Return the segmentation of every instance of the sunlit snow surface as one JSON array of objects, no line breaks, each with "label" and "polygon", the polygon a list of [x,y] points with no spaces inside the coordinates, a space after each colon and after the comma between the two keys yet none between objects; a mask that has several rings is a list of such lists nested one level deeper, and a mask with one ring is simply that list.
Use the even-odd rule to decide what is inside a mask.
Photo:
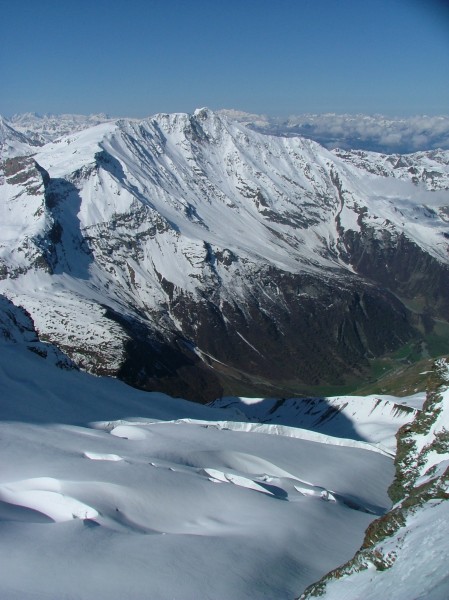
[{"label": "sunlit snow surface", "polygon": [[[352,445],[371,443],[371,449],[394,455],[396,448],[396,432],[403,425],[411,421],[418,409],[421,409],[425,398],[425,393],[421,392],[405,398],[398,398],[386,395],[352,396],[340,396],[325,398],[292,398],[288,399],[224,397],[210,404],[214,407],[233,409],[243,413],[251,421],[256,421],[262,424],[253,426],[261,430],[265,427],[276,427],[286,435],[294,435],[297,427],[311,429],[314,435],[331,436],[344,439],[341,443],[348,444],[348,439],[353,440]],[[337,439],[332,443],[339,443]]]},{"label": "sunlit snow surface", "polygon": [[0,597],[9,599],[169,599],[292,598],[332,568],[350,558],[361,543],[366,525],[390,506],[386,490],[393,477],[392,459],[369,444],[364,450],[364,443],[293,428],[296,436],[290,438],[280,426],[266,424],[262,434],[236,410],[205,407],[155,393],[148,394],[134,390],[117,381],[60,369],[28,350],[19,342],[1,342],[0,503]]}]

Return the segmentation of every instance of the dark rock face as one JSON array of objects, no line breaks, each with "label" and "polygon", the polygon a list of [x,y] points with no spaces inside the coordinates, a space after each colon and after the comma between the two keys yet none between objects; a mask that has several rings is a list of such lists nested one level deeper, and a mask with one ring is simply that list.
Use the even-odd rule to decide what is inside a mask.
[{"label": "dark rock face", "polygon": [[120,379],[133,386],[150,391],[158,390],[173,396],[182,397],[196,402],[205,403],[216,397],[220,397],[223,391],[217,377],[204,364],[194,352],[192,345],[186,340],[174,334],[162,336],[140,321],[124,317],[109,308],[104,316],[118,323],[126,332],[128,339],[125,348],[125,358],[116,374]]},{"label": "dark rock face", "polygon": [[[128,383],[143,389],[156,390],[198,401],[207,402],[223,394],[222,381],[234,380],[236,391],[241,384],[250,384],[254,390],[270,387],[279,393],[283,389],[295,389],[301,392],[302,386],[341,385],[361,377],[368,364],[368,359],[392,352],[416,336],[407,310],[392,294],[356,280],[335,282],[308,275],[294,275],[270,269],[257,276],[258,283],[245,303],[221,299],[219,288],[213,289],[208,297],[198,301],[187,293],[178,293],[166,283],[168,308],[182,330],[158,332],[149,320],[125,317],[109,309],[105,317],[119,323],[126,333],[125,358],[116,375]],[[101,360],[97,360],[96,371],[102,375]]]},{"label": "dark rock face", "polygon": [[343,238],[348,260],[359,274],[370,279],[378,284],[387,288],[406,301],[419,301],[420,309],[437,318],[449,319],[449,267],[422,250],[419,246],[409,240],[402,234],[395,234],[388,230],[383,230],[381,238],[366,226],[360,233],[350,230],[344,232]]},{"label": "dark rock face", "polygon": [[202,352],[233,369],[239,370],[249,376],[266,378],[274,382],[300,381],[307,385],[330,384],[342,384],[347,376],[358,376],[369,358],[393,351],[413,337],[414,332],[403,305],[388,292],[378,290],[368,284],[341,282],[338,288],[334,282],[326,283],[317,277],[280,273],[272,270],[258,279],[268,292],[254,294],[245,306],[230,302],[223,303],[221,309],[211,300],[196,304],[184,296],[179,297],[173,307],[174,313],[182,323],[184,332]]}]

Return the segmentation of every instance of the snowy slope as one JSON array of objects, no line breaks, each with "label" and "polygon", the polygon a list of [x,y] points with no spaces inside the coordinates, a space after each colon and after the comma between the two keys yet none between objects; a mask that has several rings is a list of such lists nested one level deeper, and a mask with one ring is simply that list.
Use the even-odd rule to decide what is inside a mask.
[{"label": "snowy slope", "polygon": [[[30,318],[7,301],[2,299],[0,349],[1,417],[0,426],[0,559],[2,566],[0,596],[10,599],[75,597],[81,599],[202,598],[289,598],[336,565],[350,557],[360,543],[366,525],[390,506],[386,490],[393,476],[392,459],[362,443],[316,435],[312,442],[308,433],[297,428],[295,438],[284,435],[274,426],[266,426],[265,433],[250,431],[241,412],[210,408],[160,394],[140,392],[114,380],[55,366],[54,349],[37,341]],[[31,344],[40,344],[40,353],[27,349]],[[229,429],[219,426],[227,418]]]},{"label": "snowy slope", "polygon": [[[35,157],[53,178],[68,177],[81,168],[94,165],[97,152],[102,148],[106,153],[99,175],[100,196],[95,203],[97,211],[102,193],[108,195],[108,212],[100,215],[107,220],[115,210],[126,212],[131,201],[139,200],[157,212],[180,234],[197,242],[205,242],[222,248],[226,244],[240,256],[267,261],[290,271],[303,270],[310,265],[333,266],[336,258],[322,255],[337,242],[338,233],[335,229],[335,216],[343,208],[332,178],[336,173],[353,201],[344,207],[350,221],[357,221],[359,214],[357,202],[364,204],[367,195],[373,199],[369,211],[372,219],[385,217],[383,201],[391,204],[394,199],[409,209],[403,221],[406,234],[416,242],[414,224],[415,211],[423,205],[434,207],[448,204],[448,193],[428,194],[423,187],[411,186],[404,182],[389,182],[390,188],[385,187],[385,177],[373,177],[367,167],[355,170],[346,166],[347,160],[336,157],[312,141],[301,139],[273,138],[256,134],[205,109],[200,109],[192,116],[183,114],[160,115],[142,122],[123,121],[98,127],[67,138],[66,142],[48,146]],[[446,230],[445,222],[435,222],[432,215],[423,214],[421,220],[427,234],[434,237]],[[430,166],[439,166],[447,176],[449,172],[447,153],[440,153],[442,159],[432,162],[430,157],[417,155]],[[126,182],[125,189],[131,195],[123,199],[114,198],[114,184]],[[88,227],[98,223],[99,217],[81,212],[81,225]],[[438,253],[438,243],[434,243],[434,250],[447,263],[447,248]],[[92,193],[90,180],[84,194]],[[386,162],[386,156],[381,154],[382,165]]]},{"label": "snowy slope", "polygon": [[439,149],[431,151],[423,151],[410,154],[388,154],[362,151],[342,150],[337,149],[333,151],[335,155],[343,159],[344,161],[368,172],[385,177],[391,177],[410,181],[415,184],[424,184],[427,189],[433,191],[449,189],[449,151]]},{"label": "snowy slope", "polygon": [[107,121],[59,139],[40,148],[32,158],[4,160],[0,204],[3,225],[0,240],[0,291],[30,312],[41,337],[57,344],[83,368],[102,374],[117,374],[142,387],[157,389],[156,381],[171,393],[187,392],[192,399],[199,392],[198,376],[204,384],[203,401],[221,395],[222,378],[297,388],[325,383],[340,385],[361,376],[369,358],[391,352],[418,335],[408,311],[395,295],[410,301],[419,296],[425,313],[448,319],[448,190],[429,191],[423,183],[377,173],[305,139],[262,136],[205,108],[193,114],[160,114],[140,122],[133,120]]}]

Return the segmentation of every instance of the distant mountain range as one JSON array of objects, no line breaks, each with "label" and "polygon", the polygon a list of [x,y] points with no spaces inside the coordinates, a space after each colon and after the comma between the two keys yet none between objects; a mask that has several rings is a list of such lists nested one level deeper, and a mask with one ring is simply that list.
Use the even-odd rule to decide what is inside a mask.
[{"label": "distant mountain range", "polygon": [[[216,112],[261,133],[279,136],[299,136],[316,141],[328,149],[364,150],[388,154],[417,152],[422,150],[449,149],[449,115],[434,116],[420,115],[409,117],[388,117],[380,115],[326,113],[322,114],[305,113],[286,118],[255,114],[231,109],[223,109]],[[12,115],[9,119],[3,118],[0,123],[0,147],[3,139],[2,127],[7,126],[33,145],[41,145],[64,135],[76,132],[101,123],[118,120],[103,113],[88,115],[66,114],[58,115],[30,113]]]},{"label": "distant mountain range", "polygon": [[[331,152],[307,138],[263,135],[206,108],[192,114],[160,114],[144,120],[110,120],[105,116],[48,118],[45,128],[38,118],[40,135],[52,136],[73,126],[75,132],[23,153],[23,138],[13,137],[9,123],[3,122],[4,155],[1,184],[0,292],[28,311],[41,338],[57,345],[81,367],[95,373],[115,375],[134,385],[208,402],[224,393],[320,393],[326,389],[341,390],[378,375],[378,359],[387,356],[429,355],[447,346],[447,322],[449,318],[449,151],[433,150],[406,155],[336,150]],[[30,134],[35,116],[15,117]]]},{"label": "distant mountain range", "polygon": [[40,115],[36,113],[23,113],[14,115],[7,120],[7,124],[25,136],[35,145],[41,145],[53,141],[62,136],[71,134],[105,122],[112,121],[111,117],[105,114],[84,115],[72,114],[51,115],[51,114]]}]

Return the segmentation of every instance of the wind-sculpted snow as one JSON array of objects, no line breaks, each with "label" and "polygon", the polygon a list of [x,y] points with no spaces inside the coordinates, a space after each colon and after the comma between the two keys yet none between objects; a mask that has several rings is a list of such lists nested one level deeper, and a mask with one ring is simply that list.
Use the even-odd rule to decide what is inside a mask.
[{"label": "wind-sculpted snow", "polygon": [[[356,440],[327,435],[313,431],[301,428],[275,424],[229,421],[217,421],[213,422],[207,421],[197,423],[207,427],[214,427],[218,429],[235,431],[261,433],[271,435],[278,435],[286,437],[295,437],[311,441],[332,445],[359,448],[380,453],[389,456],[394,455],[394,452],[389,451],[378,444],[376,445]],[[175,422],[190,422],[195,424],[196,421],[189,419],[183,419]]]},{"label": "wind-sculpted snow", "polygon": [[[54,599],[76,584],[78,598],[107,598],[140,597],[165,598],[180,595],[184,598],[253,598],[292,597],[295,591],[352,554],[371,518],[387,509],[384,491],[391,475],[391,460],[374,453],[320,444],[276,436],[275,443],[267,443],[265,437],[189,425],[173,424],[140,426],[146,437],[120,437],[84,427],[10,424],[0,425],[2,450],[0,497],[0,550],[4,572],[0,588],[6,597],[11,590],[18,594],[43,593]],[[19,563],[30,565],[30,576],[19,576]],[[104,460],[86,460],[85,453],[106,456]],[[110,454],[123,457],[121,461],[106,459]],[[252,464],[260,456],[262,465]],[[272,568],[261,576],[268,563]],[[332,540],[324,541],[332,530]]]},{"label": "wind-sculpted snow", "polygon": [[159,394],[138,391],[115,380],[57,367],[49,355],[29,351],[32,323],[18,308],[5,301],[3,323],[12,334],[0,340],[0,454],[0,521],[1,597],[58,599],[73,592],[80,599],[166,598],[181,597],[185,600],[227,598],[255,599],[289,597],[353,554],[367,525],[390,506],[386,491],[393,474],[392,459],[355,441],[332,440],[328,437],[297,429],[294,435],[272,425],[258,431],[237,409],[216,409]]}]

